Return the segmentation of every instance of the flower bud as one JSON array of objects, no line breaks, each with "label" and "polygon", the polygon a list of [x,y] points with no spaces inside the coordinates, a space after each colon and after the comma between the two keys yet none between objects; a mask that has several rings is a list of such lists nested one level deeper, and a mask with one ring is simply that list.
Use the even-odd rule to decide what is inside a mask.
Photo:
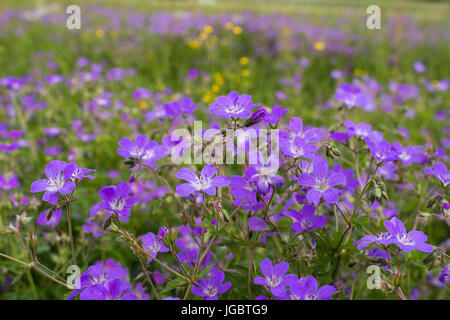
[{"label": "flower bud", "polygon": [[244,127],[250,127],[257,124],[262,121],[263,121],[266,115],[267,115],[267,111],[263,108],[260,108],[252,114],[250,118],[246,120],[243,124]]}]

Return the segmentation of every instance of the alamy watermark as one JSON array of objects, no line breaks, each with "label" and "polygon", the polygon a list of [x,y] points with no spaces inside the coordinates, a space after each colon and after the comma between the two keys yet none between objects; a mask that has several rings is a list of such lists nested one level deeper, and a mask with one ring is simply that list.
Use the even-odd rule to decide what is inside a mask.
[{"label": "alamy watermark", "polygon": [[70,15],[66,18],[66,27],[70,30],[72,30],[77,29],[77,30],[81,29],[81,10],[79,6],[77,5],[71,5],[66,8],[66,14]]}]

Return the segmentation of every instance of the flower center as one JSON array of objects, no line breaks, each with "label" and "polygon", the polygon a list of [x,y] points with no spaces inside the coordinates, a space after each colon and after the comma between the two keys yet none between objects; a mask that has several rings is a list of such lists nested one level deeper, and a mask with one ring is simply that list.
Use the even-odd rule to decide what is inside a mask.
[{"label": "flower center", "polygon": [[329,189],[328,184],[328,179],[326,178],[321,179],[317,178],[315,182],[315,189],[319,191],[323,192],[328,189]]},{"label": "flower center", "polygon": [[266,280],[271,287],[277,287],[282,281],[282,279],[277,275],[273,274],[272,276],[271,274],[271,277],[266,279]]},{"label": "flower center", "polygon": [[131,157],[136,158],[138,158],[142,156],[144,151],[142,147],[134,146],[133,147],[130,151],[130,153]]},{"label": "flower center", "polygon": [[414,244],[409,237],[408,234],[404,233],[400,235],[397,235],[397,240],[403,244],[406,245],[412,245]]},{"label": "flower center", "polygon": [[218,288],[215,286],[209,283],[207,287],[203,289],[203,292],[210,297],[212,297],[216,296],[218,292]]},{"label": "flower center", "polygon": [[121,198],[117,198],[110,202],[110,207],[114,210],[118,210],[118,211],[122,210],[125,205],[125,200]]},{"label": "flower center", "polygon": [[227,113],[236,114],[240,113],[245,109],[238,105],[231,105],[233,106],[228,106],[226,109],[226,111]]},{"label": "flower center", "polygon": [[48,180],[48,186],[49,184],[48,190],[51,191],[56,191],[60,189],[64,186],[64,180],[62,172],[61,172],[55,177],[53,177]]},{"label": "flower center", "polygon": [[312,292],[309,292],[309,293],[305,295],[305,300],[317,300],[318,297],[316,293]]},{"label": "flower center", "polygon": [[193,187],[197,189],[198,190],[203,190],[209,188],[210,183],[210,179],[205,179],[204,177],[200,176],[200,177],[195,180],[195,181],[191,183]]}]

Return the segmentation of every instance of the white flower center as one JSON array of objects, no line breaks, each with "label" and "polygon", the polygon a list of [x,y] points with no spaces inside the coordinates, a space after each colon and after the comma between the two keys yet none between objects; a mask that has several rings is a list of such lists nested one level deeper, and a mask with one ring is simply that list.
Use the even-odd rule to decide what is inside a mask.
[{"label": "white flower center", "polygon": [[229,106],[224,110],[228,113],[233,114],[237,114],[242,112],[243,110],[244,112],[244,108],[240,107],[242,106],[236,105],[231,105],[233,106]]},{"label": "white flower center", "polygon": [[326,178],[321,179],[317,178],[316,177],[315,185],[315,189],[322,192],[327,191],[325,190],[329,189],[328,183],[328,179]]},{"label": "white flower center", "polygon": [[47,190],[50,191],[56,191],[60,189],[64,186],[64,180],[62,172],[60,172],[59,175],[48,180],[48,186]]},{"label": "white flower center", "polygon": [[218,288],[215,286],[211,284],[207,284],[209,285],[203,289],[203,292],[210,297],[212,297],[216,296],[218,292]]},{"label": "white flower center", "polygon": [[117,210],[119,211],[123,209],[125,205],[125,200],[121,198],[117,198],[110,202],[110,206],[113,210]]}]

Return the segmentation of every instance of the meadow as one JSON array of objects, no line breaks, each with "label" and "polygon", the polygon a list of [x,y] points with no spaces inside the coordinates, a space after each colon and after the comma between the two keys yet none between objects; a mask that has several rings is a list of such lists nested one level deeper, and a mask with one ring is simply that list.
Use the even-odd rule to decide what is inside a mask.
[{"label": "meadow", "polygon": [[[298,300],[321,299],[449,299],[448,252],[450,235],[449,172],[450,126],[450,41],[449,4],[438,1],[379,1],[382,29],[373,31],[366,27],[368,2],[340,1],[166,1],[78,1],[82,19],[81,30],[68,30],[66,8],[72,1],[39,1],[21,2],[6,0],[0,4],[0,299],[253,299]],[[255,133],[273,155],[269,157],[246,144],[242,153],[247,163],[226,162],[216,151],[210,163],[205,155],[221,142],[237,147],[237,140],[223,135],[225,131]],[[190,152],[205,156],[199,163],[174,163],[174,158]],[[204,129],[215,129],[214,140],[205,131],[195,131],[194,121],[201,121]],[[173,140],[174,129],[184,129],[185,135]],[[263,136],[264,128],[270,131],[270,137]]]}]

